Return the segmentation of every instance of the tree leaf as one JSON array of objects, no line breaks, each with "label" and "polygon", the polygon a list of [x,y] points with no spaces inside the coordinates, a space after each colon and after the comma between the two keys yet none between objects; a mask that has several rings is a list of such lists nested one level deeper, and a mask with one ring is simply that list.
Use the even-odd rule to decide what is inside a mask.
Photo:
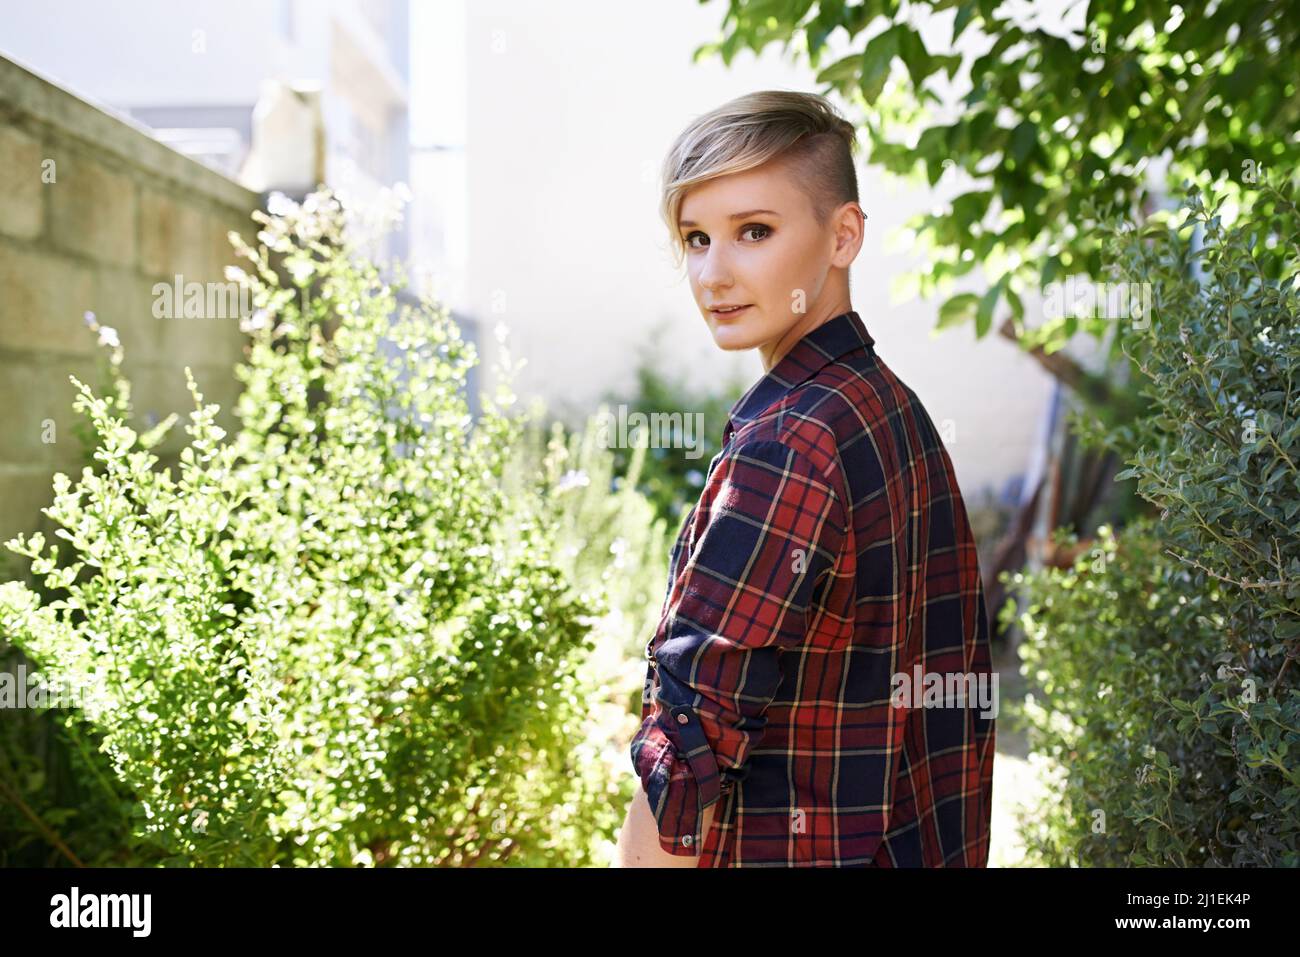
[{"label": "tree leaf", "polygon": [[991,327],[994,309],[1001,294],[1005,278],[990,287],[980,299],[975,319],[976,325],[976,337],[981,338],[986,335]]},{"label": "tree leaf", "polygon": [[941,329],[965,323],[974,317],[979,298],[976,294],[967,292],[958,294],[951,297],[941,305],[939,313],[939,320],[936,328]]}]

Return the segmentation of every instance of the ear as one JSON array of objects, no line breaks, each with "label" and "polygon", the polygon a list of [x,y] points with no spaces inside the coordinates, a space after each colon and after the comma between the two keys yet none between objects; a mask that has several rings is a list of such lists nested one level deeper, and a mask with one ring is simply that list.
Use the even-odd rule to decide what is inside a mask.
[{"label": "ear", "polygon": [[832,260],[833,265],[840,268],[848,268],[857,257],[864,239],[864,227],[866,216],[857,202],[849,202],[842,205],[836,212],[835,229],[836,245]]}]

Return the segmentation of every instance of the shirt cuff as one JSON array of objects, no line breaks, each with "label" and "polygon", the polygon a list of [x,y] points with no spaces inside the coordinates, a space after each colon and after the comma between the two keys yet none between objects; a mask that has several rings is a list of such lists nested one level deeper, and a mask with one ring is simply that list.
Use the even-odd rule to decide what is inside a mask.
[{"label": "shirt cuff", "polygon": [[689,705],[658,708],[645,718],[631,745],[632,759],[656,822],[661,847],[668,853],[681,856],[697,856],[701,853],[703,836],[699,832],[704,809],[719,799],[721,784],[717,763],[704,735],[697,714]]}]

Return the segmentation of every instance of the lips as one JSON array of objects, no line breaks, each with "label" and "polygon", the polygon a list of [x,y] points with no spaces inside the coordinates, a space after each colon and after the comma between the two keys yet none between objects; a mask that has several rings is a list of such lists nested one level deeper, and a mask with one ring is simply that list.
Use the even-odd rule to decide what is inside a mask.
[{"label": "lips", "polygon": [[720,319],[727,319],[739,315],[749,308],[749,304],[729,309],[710,309],[710,314],[714,317]]}]

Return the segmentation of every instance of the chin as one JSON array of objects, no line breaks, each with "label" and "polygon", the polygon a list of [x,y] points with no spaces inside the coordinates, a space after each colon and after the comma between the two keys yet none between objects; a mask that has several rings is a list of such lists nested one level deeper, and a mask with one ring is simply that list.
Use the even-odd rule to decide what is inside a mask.
[{"label": "chin", "polygon": [[711,330],[716,345],[723,351],[741,351],[755,348],[759,343],[750,335],[741,330],[715,327]]}]

